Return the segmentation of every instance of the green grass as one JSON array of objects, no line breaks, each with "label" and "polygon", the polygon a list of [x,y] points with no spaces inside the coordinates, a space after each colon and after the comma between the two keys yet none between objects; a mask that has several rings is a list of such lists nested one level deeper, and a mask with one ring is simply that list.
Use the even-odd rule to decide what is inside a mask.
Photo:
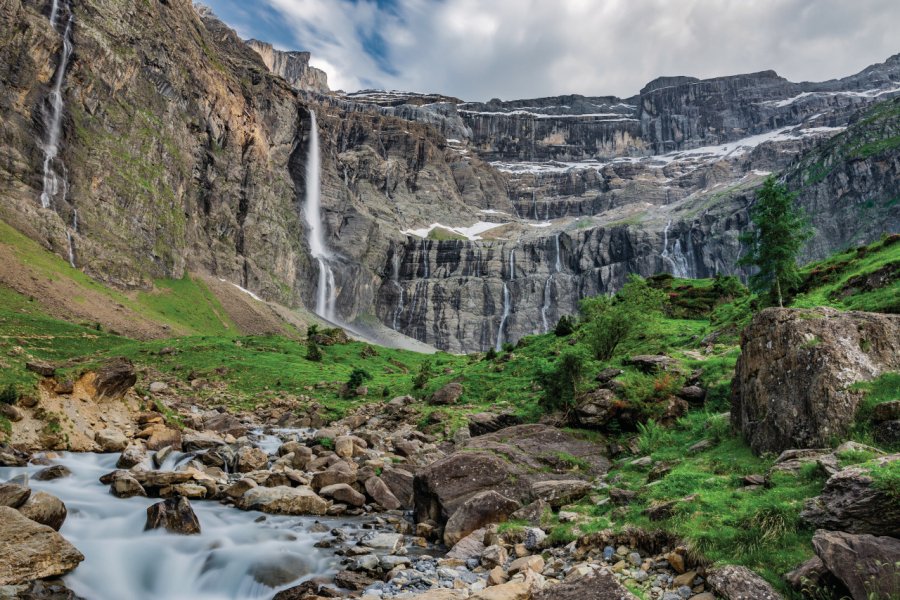
[{"label": "green grass", "polygon": [[[876,443],[872,436],[872,416],[876,406],[882,403],[900,399],[900,372],[888,372],[871,381],[855,384],[852,388],[862,391],[864,395],[857,410],[854,426],[851,431],[851,437],[856,441],[870,445],[883,446],[883,444]],[[890,451],[899,451],[899,447],[886,447]]]},{"label": "green grass", "polygon": [[177,324],[186,330],[207,335],[226,335],[236,333],[237,329],[219,302],[202,281],[185,276],[182,280],[156,280],[154,291],[138,293],[136,301],[151,314],[157,315],[168,322]]}]

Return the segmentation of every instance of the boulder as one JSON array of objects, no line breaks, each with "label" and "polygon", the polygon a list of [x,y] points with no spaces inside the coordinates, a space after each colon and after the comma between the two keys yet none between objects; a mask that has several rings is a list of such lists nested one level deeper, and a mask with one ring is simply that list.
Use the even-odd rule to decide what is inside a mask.
[{"label": "boulder", "polygon": [[521,418],[513,414],[503,413],[499,414],[487,412],[471,414],[468,418],[468,430],[471,436],[478,436],[497,431],[504,428],[522,424]]},{"label": "boulder", "polygon": [[532,496],[549,504],[552,508],[557,509],[566,504],[571,503],[584,497],[592,488],[591,484],[583,480],[550,480],[535,482],[532,486]]},{"label": "boulder", "polygon": [[41,361],[27,361],[25,365],[26,370],[33,372],[44,377],[53,377],[56,370],[54,366],[48,363]]},{"label": "boulder", "polygon": [[303,515],[324,515],[328,508],[328,503],[309,488],[304,486],[296,487],[276,486],[278,487],[257,487],[247,490],[236,502],[236,506],[244,510],[259,510],[263,512],[274,514]]},{"label": "boulder", "polygon": [[36,579],[60,576],[74,569],[85,557],[59,534],[50,527],[34,522],[13,508],[0,506],[0,546],[4,549],[0,554],[0,586],[19,584]]},{"label": "boulder", "polygon": [[25,413],[16,406],[3,403],[0,403],[0,416],[2,416],[14,423],[22,421],[25,417]]},{"label": "boulder", "polygon": [[413,487],[414,475],[405,469],[394,467],[392,468],[385,468],[381,473],[380,478],[387,486],[391,492],[398,500],[403,508],[411,508],[413,505]]},{"label": "boulder", "polygon": [[338,436],[335,440],[335,452],[339,457],[346,458],[352,458],[354,453],[354,442],[352,436]]},{"label": "boulder", "polygon": [[31,495],[31,491],[29,487],[13,483],[0,484],[0,507],[18,508],[24,504]]},{"label": "boulder", "polygon": [[667,371],[677,367],[678,361],[665,355],[637,355],[631,357],[624,362],[635,367],[639,370],[645,373],[653,373],[661,371]]},{"label": "boulder", "polygon": [[729,565],[708,572],[707,580],[714,591],[727,600],[783,600],[782,596],[769,584],[761,577],[746,567]]},{"label": "boulder", "polygon": [[449,405],[456,404],[463,394],[464,390],[462,385],[460,383],[452,382],[447,384],[434,393],[429,399],[429,404],[436,405]]},{"label": "boulder", "polygon": [[330,498],[338,502],[350,505],[356,507],[362,507],[365,503],[365,496],[355,490],[349,485],[345,483],[339,483],[323,487],[319,490],[319,494],[326,498]]},{"label": "boulder", "polygon": [[184,452],[196,452],[202,450],[208,450],[226,445],[224,440],[216,434],[210,433],[191,433],[182,436],[182,448]]},{"label": "boulder", "polygon": [[853,424],[863,392],[851,388],[854,383],[873,379],[883,372],[900,370],[900,315],[853,312],[846,313],[827,308],[809,310],[770,308],[757,314],[742,334],[741,350],[732,387],[732,424],[747,440],[755,452],[779,452],[791,448],[808,448],[828,446],[833,438],[845,438]]},{"label": "boulder", "polygon": [[42,491],[38,491],[30,496],[26,502],[18,508],[19,512],[33,521],[50,527],[57,532],[64,522],[67,516],[67,510],[63,502],[58,498]]},{"label": "boulder", "polygon": [[128,440],[124,433],[117,429],[111,428],[106,428],[96,432],[94,436],[94,440],[100,448],[101,452],[107,453],[122,452],[128,446]]},{"label": "boulder", "polygon": [[71,476],[71,471],[63,465],[53,465],[37,472],[33,475],[33,479],[39,481],[49,481],[66,477]]},{"label": "boulder", "polygon": [[548,586],[534,594],[533,600],[637,600],[636,596],[633,595],[618,582],[613,574],[607,571],[595,571],[571,581],[566,581],[556,585]]},{"label": "boulder", "polygon": [[216,413],[203,421],[203,428],[224,435],[231,435],[237,438],[241,437],[247,434],[249,430],[242,422],[232,415],[228,413]]},{"label": "boulder", "polygon": [[163,528],[172,533],[187,535],[199,534],[201,530],[199,522],[187,498],[180,497],[166,499],[147,508],[147,518],[144,530]]},{"label": "boulder", "polygon": [[575,407],[575,416],[577,423],[584,427],[593,428],[602,428],[616,416],[622,404],[616,397],[615,393],[608,389],[600,388],[587,393],[579,397]]},{"label": "boulder", "polygon": [[313,476],[312,485],[313,489],[318,490],[325,487],[341,483],[347,484],[351,484],[355,482],[357,478],[355,466],[352,466],[346,462],[342,461],[338,461],[333,464],[323,471],[317,473]]},{"label": "boulder", "polygon": [[235,467],[237,472],[244,473],[265,469],[268,463],[268,455],[262,449],[250,446],[242,446],[237,452]]},{"label": "boulder", "polygon": [[130,473],[124,472],[113,480],[110,486],[110,493],[119,498],[128,498],[137,496],[146,497],[147,493],[143,487]]},{"label": "boulder", "polygon": [[110,361],[105,364],[95,372],[92,384],[96,392],[97,400],[120,398],[131,388],[136,384],[137,377],[133,363],[128,358],[118,358]]},{"label": "boulder", "polygon": [[380,477],[374,476],[365,480],[364,486],[367,494],[380,506],[386,510],[395,510],[400,509],[402,505],[398,498],[393,494],[387,485]]},{"label": "boulder", "polygon": [[234,500],[235,500],[243,496],[250,489],[258,487],[257,482],[248,478],[244,478],[234,483],[224,490],[224,495]]},{"label": "boulder", "polygon": [[827,569],[839,579],[851,593],[853,600],[870,600],[874,598],[896,598],[900,592],[900,540],[887,536],[862,535],[820,530],[815,533],[812,542],[816,553]]},{"label": "boulder", "polygon": [[504,496],[493,490],[485,490],[471,497],[457,508],[447,522],[444,531],[444,543],[451,547],[468,534],[489,524],[505,521],[509,515],[521,507],[520,503]]},{"label": "boulder", "polygon": [[129,469],[142,463],[147,459],[147,454],[145,446],[138,442],[132,442],[123,450],[116,464],[117,468],[124,469]]},{"label": "boulder", "polygon": [[487,529],[480,529],[471,533],[457,542],[444,557],[448,559],[466,561],[475,560],[479,559],[486,548],[484,541]]},{"label": "boulder", "polygon": [[[858,465],[848,467],[829,477],[821,494],[807,501],[800,515],[803,520],[818,528],[851,532],[900,537],[900,504],[896,500],[892,490],[885,489],[873,484],[870,467]],[[886,465],[900,459],[900,454],[893,454],[874,459],[877,465]]]},{"label": "boulder", "polygon": [[679,397],[693,404],[701,404],[705,401],[706,395],[706,391],[702,388],[695,385],[682,387],[678,394]]},{"label": "boulder", "polygon": [[531,591],[530,587],[527,583],[518,581],[509,582],[490,587],[472,596],[472,600],[531,600]]},{"label": "boulder", "polygon": [[818,556],[814,556],[800,565],[795,569],[785,574],[784,579],[793,589],[799,592],[805,588],[807,589],[820,587],[825,579],[830,575],[829,570]]}]

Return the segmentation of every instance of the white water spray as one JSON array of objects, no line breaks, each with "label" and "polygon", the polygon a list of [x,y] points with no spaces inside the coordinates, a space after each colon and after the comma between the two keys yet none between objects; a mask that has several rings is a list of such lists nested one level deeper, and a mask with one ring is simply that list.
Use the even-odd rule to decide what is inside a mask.
[{"label": "white water spray", "polygon": [[310,111],[310,137],[306,170],[306,197],[304,215],[309,231],[309,244],[311,256],[317,261],[319,269],[317,291],[316,314],[332,322],[336,321],[336,300],[335,277],[329,262],[334,255],[328,250],[324,240],[324,225],[321,214],[320,173],[321,161],[319,145],[319,135],[315,111]]},{"label": "white water spray", "polygon": [[[50,112],[44,112],[44,122],[47,128],[46,137],[41,146],[44,152],[43,175],[43,187],[40,199],[43,208],[49,208],[53,199],[61,189],[65,190],[65,183],[55,169],[54,162],[58,160],[64,102],[62,88],[64,84],[67,67],[73,49],[71,35],[74,17],[70,8],[63,35],[59,60],[49,98]],[[50,20],[51,27],[55,30],[57,17],[59,11],[58,0],[54,0],[51,11]]]},{"label": "white water spray", "polygon": [[668,248],[668,231],[671,225],[671,218],[664,229],[664,244],[661,256],[665,261],[669,263],[672,269],[672,273],[675,277],[684,278],[689,277],[687,260],[681,249],[680,240],[676,239],[671,255]]}]

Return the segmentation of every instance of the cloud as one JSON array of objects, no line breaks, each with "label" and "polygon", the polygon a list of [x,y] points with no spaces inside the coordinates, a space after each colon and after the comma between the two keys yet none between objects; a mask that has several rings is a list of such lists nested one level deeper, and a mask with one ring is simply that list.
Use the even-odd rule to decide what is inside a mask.
[{"label": "cloud", "polygon": [[900,2],[885,0],[645,0],[256,0],[259,20],[248,14],[245,1],[243,14],[235,16],[234,0],[207,0],[216,11],[243,34],[251,34],[286,48],[311,50],[314,63],[326,69],[332,89],[354,90],[365,87],[439,92],[471,100],[526,98],[571,93],[630,96],[653,78],[663,75],[717,76],[773,69],[792,80],[823,80],[852,74],[899,51],[894,27],[900,20]]}]

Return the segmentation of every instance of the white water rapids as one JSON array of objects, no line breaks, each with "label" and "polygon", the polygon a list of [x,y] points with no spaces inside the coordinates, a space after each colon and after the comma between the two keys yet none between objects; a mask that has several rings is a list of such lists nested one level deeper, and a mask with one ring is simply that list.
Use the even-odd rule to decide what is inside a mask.
[{"label": "white water rapids", "polygon": [[[60,533],[85,555],[85,560],[63,580],[76,594],[94,600],[250,600],[271,598],[276,592],[310,578],[334,574],[339,561],[331,551],[313,546],[328,534],[310,532],[309,527],[317,518],[264,515],[258,512],[246,512],[212,501],[191,501],[201,526],[202,534],[188,536],[178,535],[159,530],[145,532],[146,507],[161,500],[144,498],[119,499],[109,494],[109,486],[99,483],[99,477],[114,470],[118,454],[78,454],[64,453],[52,461],[70,468],[72,475],[53,481],[29,481],[31,489],[44,491],[60,498],[68,508],[68,516]],[[29,466],[20,468],[0,468],[0,482],[24,473],[31,474],[45,467]],[[320,519],[331,527],[340,527],[348,533],[358,527],[344,520]],[[257,444],[271,453],[281,441],[266,435]],[[175,453],[162,467],[170,469],[188,457]]]}]

